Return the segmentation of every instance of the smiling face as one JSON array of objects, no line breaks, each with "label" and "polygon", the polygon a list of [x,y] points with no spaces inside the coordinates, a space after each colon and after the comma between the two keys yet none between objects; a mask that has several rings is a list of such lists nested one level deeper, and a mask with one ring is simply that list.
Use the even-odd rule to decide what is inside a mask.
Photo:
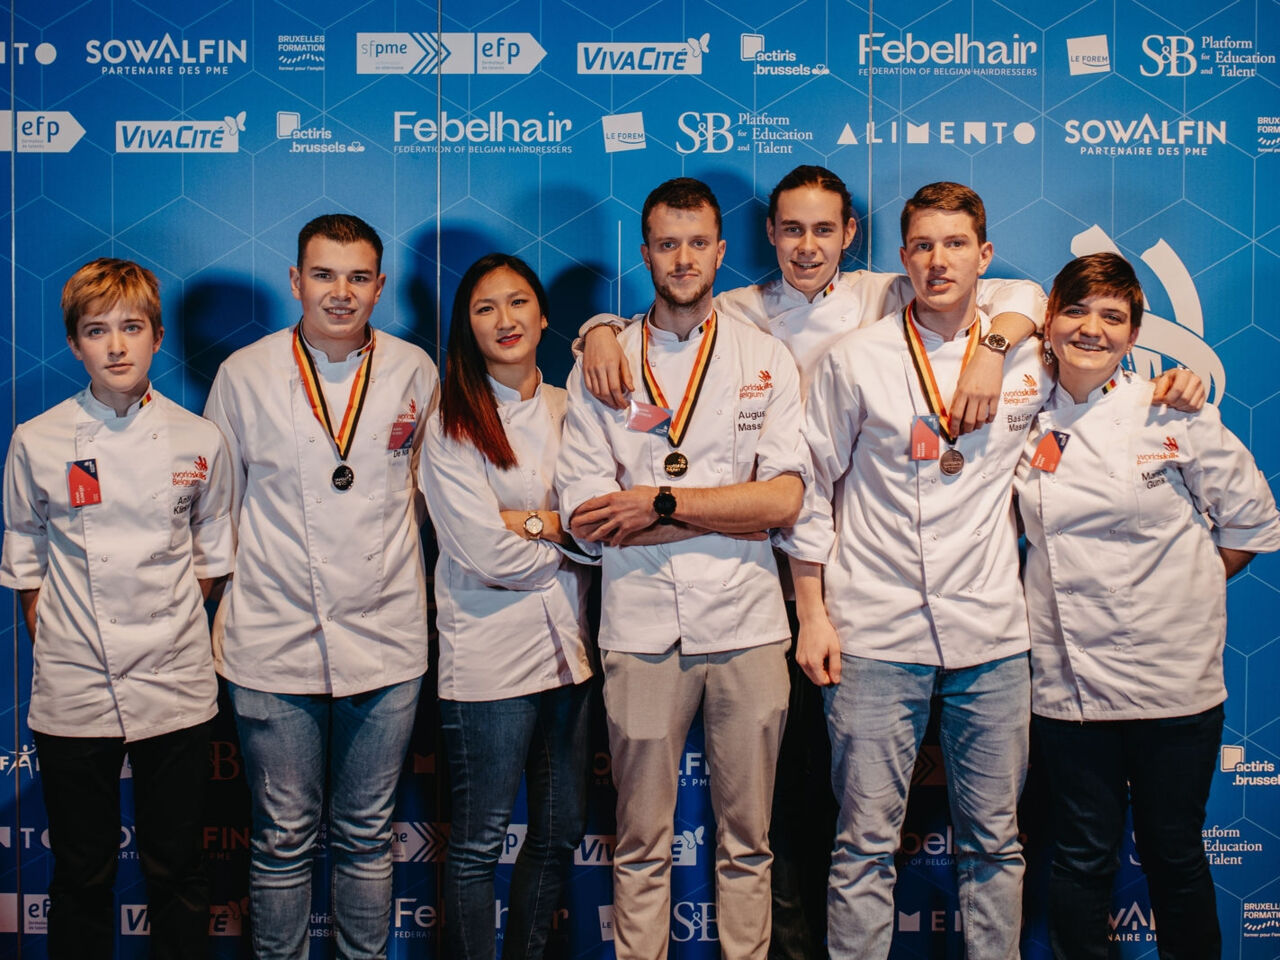
[{"label": "smiling face", "polygon": [[302,263],[289,269],[293,296],[302,304],[302,333],[312,346],[327,353],[331,360],[337,360],[364,344],[366,326],[383,289],[386,276],[378,272],[378,258],[374,247],[365,240],[344,244],[318,234],[308,241]]},{"label": "smiling face", "polygon": [[647,242],[641,246],[642,257],[651,273],[657,297],[670,308],[681,310],[709,310],[711,292],[716,272],[723,259],[726,244],[720,237],[715,215],[710,206],[704,205],[690,209],[680,209],[659,204],[650,211],[646,231]]},{"label": "smiling face", "polygon": [[510,267],[502,266],[492,270],[481,278],[474,288],[469,301],[469,314],[472,330],[489,373],[501,382],[507,382],[501,374],[503,369],[530,370],[536,365],[536,349],[548,321],[541,312],[536,294],[527,280]]},{"label": "smiling face", "polygon": [[926,208],[912,213],[904,238],[905,245],[900,250],[901,260],[911,280],[916,296],[917,316],[925,325],[949,338],[970,321],[974,308],[977,282],[989,265],[993,252],[992,244],[979,240],[971,214],[965,212]]},{"label": "smiling face", "polygon": [[806,185],[779,193],[775,216],[766,221],[767,235],[775,248],[782,275],[789,284],[812,301],[815,295],[826,287],[836,273],[843,253],[853,241],[856,231],[856,223],[851,217],[842,222],[843,201],[841,195],[814,185]]},{"label": "smiling face", "polygon": [[1053,316],[1046,320],[1045,336],[1057,357],[1059,382],[1081,403],[1092,390],[1106,382],[1137,339],[1139,330],[1131,323],[1130,306],[1127,300],[1111,295],[1099,294],[1065,305]]},{"label": "smiling face", "polygon": [[73,353],[84,365],[90,376],[92,395],[121,414],[145,394],[149,383],[149,369],[154,355],[160,347],[163,337],[163,329],[153,329],[152,323],[141,310],[123,303],[118,303],[106,312],[94,312],[81,316],[77,324],[76,336],[67,340]]}]

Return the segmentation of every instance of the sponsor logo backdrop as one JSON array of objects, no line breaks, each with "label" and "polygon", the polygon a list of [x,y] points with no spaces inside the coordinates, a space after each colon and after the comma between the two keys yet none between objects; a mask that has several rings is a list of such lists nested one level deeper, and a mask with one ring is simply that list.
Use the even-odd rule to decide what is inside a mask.
[{"label": "sponsor logo backdrop", "polygon": [[[559,0],[336,3],[233,0],[219,5],[118,1],[14,5],[1,44],[0,162],[11,183],[0,285],[12,311],[0,357],[0,414],[12,427],[82,387],[84,373],[65,347],[57,305],[62,281],[80,263],[99,254],[137,258],[161,276],[167,336],[153,373],[160,390],[198,412],[219,362],[233,350],[297,319],[285,278],[299,226],[317,213],[347,209],[368,218],[386,238],[389,282],[377,323],[439,354],[456,279],[474,258],[495,248],[523,255],[550,289],[552,316],[542,360],[549,381],[564,382],[573,330],[593,311],[643,309],[650,287],[638,254],[638,208],[654,183],[680,173],[706,178],[723,201],[728,249],[719,289],[768,278],[775,265],[762,226],[768,189],[796,163],[824,163],[847,179],[863,217],[848,264],[896,271],[900,204],[923,182],[946,178],[972,183],[988,201],[997,274],[1048,281],[1072,254],[1116,248],[1135,262],[1151,303],[1136,358],[1144,373],[1181,362],[1204,377],[1229,426],[1249,442],[1273,485],[1280,470],[1275,434],[1280,422],[1280,319],[1266,298],[1277,280],[1280,155],[1280,14],[1272,0],[1168,1],[1159,12],[1133,1],[876,3],[673,0],[589,8]],[[1274,622],[1280,563],[1263,557],[1230,587],[1227,726],[1205,830],[1229,957],[1273,957],[1280,947],[1280,731],[1273,692],[1280,656]],[[37,763],[25,723],[30,645],[13,612],[0,630],[0,779],[0,953],[42,958],[50,864]],[[433,703],[424,701],[396,812],[392,957],[439,957],[438,884],[449,815]],[[926,750],[902,843],[894,956],[961,955],[941,762]],[[205,839],[214,872],[213,953],[246,957],[247,800],[234,730],[224,714],[209,755],[212,796]],[[695,729],[683,757],[673,870],[672,956],[718,956],[706,759]],[[550,950],[558,957],[611,957],[613,807],[607,746],[600,730],[594,759],[591,814]],[[1120,957],[1154,955],[1154,922],[1130,839],[1111,916]],[[122,824],[118,907],[121,957],[144,957],[148,924],[132,822]],[[1030,862],[1025,955],[1047,957],[1042,911],[1046,858],[1042,796],[1034,775],[1023,807]],[[312,955],[326,956],[331,927],[323,856],[318,860]],[[502,929],[509,865],[525,835],[520,801],[500,871],[494,922]]]}]

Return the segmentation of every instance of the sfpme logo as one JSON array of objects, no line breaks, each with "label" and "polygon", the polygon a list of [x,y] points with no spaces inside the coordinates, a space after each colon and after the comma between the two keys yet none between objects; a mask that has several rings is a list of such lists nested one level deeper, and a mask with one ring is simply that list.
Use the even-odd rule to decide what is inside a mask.
[{"label": "sfpme logo", "polygon": [[532,35],[524,32],[504,33],[462,33],[387,32],[387,33],[357,33],[357,74],[528,74],[541,62],[546,52]]}]

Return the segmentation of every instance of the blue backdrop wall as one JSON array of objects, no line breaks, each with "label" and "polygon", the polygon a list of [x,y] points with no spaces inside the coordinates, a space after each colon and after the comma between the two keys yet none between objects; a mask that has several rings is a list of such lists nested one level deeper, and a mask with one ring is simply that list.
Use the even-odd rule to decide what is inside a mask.
[{"label": "blue backdrop wall", "polygon": [[[986,197],[996,255],[992,274],[1049,280],[1071,255],[1114,247],[1135,262],[1151,303],[1137,354],[1144,371],[1185,363],[1207,381],[1228,425],[1248,442],[1274,486],[1280,471],[1279,315],[1273,299],[1280,276],[1280,6],[1273,0],[1166,0],[1157,7],[1129,0],[868,2],[853,0],[656,0],[640,5],[541,0],[224,1],[14,0],[0,47],[0,164],[9,177],[0,278],[11,321],[0,327],[0,419],[12,427],[82,387],[83,371],[65,347],[58,307],[61,282],[79,264],[100,254],[136,258],[161,276],[167,337],[153,369],[160,390],[198,412],[219,362],[236,348],[297,319],[286,281],[298,228],[315,214],[345,209],[369,219],[386,239],[388,286],[376,322],[439,355],[456,278],[477,255],[499,248],[529,259],[551,292],[552,326],[542,354],[548,381],[564,382],[572,332],[593,311],[643,309],[650,286],[638,254],[638,207],[653,184],[680,173],[707,179],[723,202],[728,250],[718,289],[764,279],[774,270],[762,199],[794,164],[824,163],[848,180],[863,216],[847,265],[897,270],[897,216],[903,200],[928,180],[967,181]],[[1205,830],[1229,958],[1280,956],[1280,724],[1277,719],[1279,561],[1263,557],[1229,587],[1227,727]],[[41,958],[50,866],[38,768],[25,722],[30,644],[14,610],[0,625],[0,953]],[[396,812],[392,957],[439,957],[437,895],[447,815],[433,704],[424,701]],[[903,841],[894,956],[960,956],[941,763],[925,750]],[[211,753],[212,801],[205,840],[215,875],[214,954],[245,957],[247,802],[233,728],[223,717]],[[706,762],[695,730],[684,754],[674,877],[673,957],[717,957]],[[559,957],[612,957],[609,868],[614,831],[608,754],[601,734],[594,759],[592,811],[551,949]],[[1112,914],[1119,957],[1154,956],[1154,922],[1130,842]],[[1025,955],[1043,957],[1044,818],[1034,775],[1023,807],[1030,854]],[[131,823],[121,830],[120,956],[145,956],[147,919]],[[321,893],[312,920],[313,956],[328,956],[329,915]],[[524,837],[517,809],[507,860]]]}]

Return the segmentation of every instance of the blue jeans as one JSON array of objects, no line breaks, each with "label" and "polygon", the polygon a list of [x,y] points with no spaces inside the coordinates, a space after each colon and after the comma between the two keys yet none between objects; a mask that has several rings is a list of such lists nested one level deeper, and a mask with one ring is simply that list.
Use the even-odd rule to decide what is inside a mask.
[{"label": "blue jeans", "polygon": [[940,741],[947,775],[963,931],[967,960],[1018,960],[1024,863],[1015,810],[1026,774],[1030,715],[1030,678],[1027,654],[1022,655],[956,670],[843,656],[841,684],[824,689],[832,751],[832,779],[840,807],[828,895],[828,947],[833,960],[888,957],[893,931],[895,862],[912,774],[934,698],[940,707]]},{"label": "blue jeans", "polygon": [[453,960],[491,960],[496,950],[494,871],[503,848],[522,773],[526,776],[529,820],[527,833],[512,873],[503,960],[540,959],[572,854],[584,830],[588,765],[590,691],[595,685],[589,682],[496,701],[468,702],[441,700],[439,704],[452,785],[452,819],[444,881],[445,955]]},{"label": "blue jeans", "polygon": [[1051,792],[1055,845],[1049,888],[1049,931],[1054,957],[1075,960],[1109,957],[1108,918],[1128,803],[1132,802],[1135,842],[1149,886],[1152,909],[1158,922],[1157,947],[1161,960],[1206,960],[1222,955],[1215,892],[1201,833],[1224,720],[1222,705],[1196,715],[1159,719],[1076,723],[1035,716],[1034,725]]},{"label": "blue jeans", "polygon": [[311,906],[311,876],[328,780],[329,820],[328,844],[332,873],[332,903],[337,951],[341,958],[385,958],[391,899],[390,825],[397,783],[413,727],[421,677],[409,681],[346,697],[268,693],[228,683],[252,798],[250,889],[254,956],[260,960],[304,960],[308,951],[307,937]]}]

